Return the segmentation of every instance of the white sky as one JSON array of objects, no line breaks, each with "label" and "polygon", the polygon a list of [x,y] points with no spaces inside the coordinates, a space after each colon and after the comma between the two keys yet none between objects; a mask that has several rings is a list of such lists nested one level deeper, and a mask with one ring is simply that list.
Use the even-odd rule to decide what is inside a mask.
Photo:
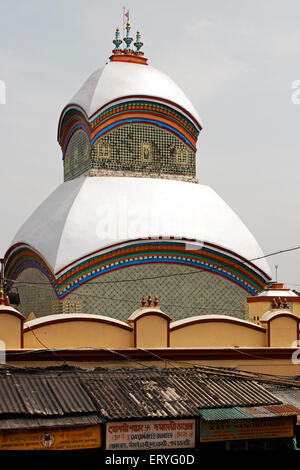
[{"label": "white sky", "polygon": [[[226,0],[188,0],[140,1],[127,1],[133,30],[141,30],[145,54],[149,59],[149,63],[167,73],[182,87],[200,113],[204,126],[198,142],[198,175],[200,183],[210,185],[237,213],[256,237],[265,253],[300,245],[299,199],[300,181],[300,105],[291,103],[292,83],[300,78],[300,3],[296,0],[279,1],[275,0]],[[6,105],[0,104],[0,193],[1,199],[0,256],[4,254],[18,228],[38,205],[62,182],[61,152],[56,140],[57,125],[60,111],[79,88],[90,73],[107,61],[113,47],[111,42],[116,26],[122,27],[122,2],[118,0],[17,0],[13,2],[0,0],[0,80],[6,81]],[[300,250],[268,258],[273,274],[275,264],[279,265],[278,278],[292,287],[300,290]]]}]

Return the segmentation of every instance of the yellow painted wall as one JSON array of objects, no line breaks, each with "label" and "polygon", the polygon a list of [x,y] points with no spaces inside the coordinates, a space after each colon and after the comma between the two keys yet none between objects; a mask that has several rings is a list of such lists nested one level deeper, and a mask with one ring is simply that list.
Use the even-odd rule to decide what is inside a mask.
[{"label": "yellow painted wall", "polygon": [[[272,309],[271,300],[272,300],[270,297],[270,301],[253,302],[249,302],[248,305],[248,320],[256,324],[260,324],[260,320],[264,313]],[[293,313],[300,318],[300,302],[293,302],[293,308],[291,309],[291,313]],[[288,302],[292,302],[293,297],[289,297],[287,298]],[[254,319],[255,316],[255,321]]]},{"label": "yellow painted wall", "polygon": [[292,314],[293,313],[298,317],[300,318],[300,302],[294,302],[293,305],[293,310]]},{"label": "yellow painted wall", "polygon": [[[270,310],[271,308],[271,298],[270,301],[265,301],[248,303],[248,320],[256,324],[260,324],[260,320],[264,313]],[[254,319],[255,316],[255,321]]]},{"label": "yellow painted wall", "polygon": [[66,322],[59,322],[39,326],[31,331],[27,329],[24,334],[24,348],[43,348],[43,344],[48,348],[66,348],[89,347],[105,347],[114,348],[133,347],[133,332],[104,322],[95,321],[73,321],[71,319]]},{"label": "yellow painted wall", "polygon": [[297,340],[297,332],[298,324],[296,320],[292,318],[285,317],[273,318],[269,323],[270,333],[270,347],[292,347],[293,342]]},{"label": "yellow painted wall", "polygon": [[11,314],[7,313],[1,313],[0,318],[0,340],[5,342],[5,349],[16,349],[21,348],[21,341],[22,321],[21,319]]},{"label": "yellow painted wall", "polygon": [[163,318],[154,314],[151,315],[143,316],[136,320],[136,346],[143,348],[150,348],[167,347],[168,329],[168,321],[164,318]]},{"label": "yellow painted wall", "polygon": [[220,321],[216,322],[208,321],[209,322],[202,321],[199,323],[188,325],[170,332],[170,347],[230,347],[234,346],[257,347],[262,347],[266,346],[266,335],[264,331],[258,331],[243,325]]}]

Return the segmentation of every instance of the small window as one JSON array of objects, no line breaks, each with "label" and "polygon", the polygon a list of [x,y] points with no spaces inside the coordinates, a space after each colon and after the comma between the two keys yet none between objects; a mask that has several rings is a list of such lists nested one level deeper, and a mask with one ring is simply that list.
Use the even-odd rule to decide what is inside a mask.
[{"label": "small window", "polygon": [[146,142],[142,142],[141,147],[141,158],[143,162],[150,162],[152,159],[152,148],[151,143]]},{"label": "small window", "polygon": [[180,148],[176,148],[176,163],[180,165],[184,165],[188,164],[188,152],[186,149]]},{"label": "small window", "polygon": [[110,143],[100,140],[97,145],[96,148],[96,152],[97,158],[102,159],[110,159],[111,157],[111,150]]}]

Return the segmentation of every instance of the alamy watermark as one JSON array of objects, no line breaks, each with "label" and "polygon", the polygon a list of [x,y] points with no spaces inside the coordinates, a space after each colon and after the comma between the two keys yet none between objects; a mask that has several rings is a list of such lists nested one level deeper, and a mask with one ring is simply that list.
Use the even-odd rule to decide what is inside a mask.
[{"label": "alamy watermark", "polygon": [[291,95],[291,100],[293,104],[300,104],[300,80],[294,80],[291,85],[292,90],[294,90]]},{"label": "alamy watermark", "polygon": [[[198,241],[201,235],[201,240],[205,240],[205,225],[201,219],[196,217],[193,211],[188,209],[178,211],[177,207],[169,207],[168,210],[159,210],[157,206],[152,206],[151,203],[147,203],[140,201],[138,195],[136,201],[131,200],[125,196],[114,201],[103,201],[96,206],[96,234],[99,239],[106,242],[108,240],[130,240],[144,238],[156,239],[161,238],[187,239],[191,241],[185,245],[187,250],[198,250],[202,248],[204,242]],[[200,234],[197,241],[191,238],[192,232]]]},{"label": "alamy watermark", "polygon": [[300,363],[300,340],[296,340],[292,343],[292,347],[294,348],[298,348],[292,354],[292,363],[295,365],[299,365]]},{"label": "alamy watermark", "polygon": [[4,341],[0,340],[0,364],[6,364],[6,345]]},{"label": "alamy watermark", "polygon": [[0,104],[6,104],[6,85],[4,81],[2,80],[0,80]]}]

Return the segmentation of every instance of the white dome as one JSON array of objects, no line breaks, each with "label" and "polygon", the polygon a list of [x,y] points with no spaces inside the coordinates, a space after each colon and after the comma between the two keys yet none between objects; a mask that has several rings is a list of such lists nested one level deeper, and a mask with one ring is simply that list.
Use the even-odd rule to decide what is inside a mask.
[{"label": "white dome", "polygon": [[[52,268],[55,273],[78,259],[94,252],[124,241],[140,239],[155,238],[159,236],[192,239],[214,244],[221,248],[231,251],[248,260],[263,256],[262,251],[252,234],[227,204],[208,186],[171,180],[144,178],[112,177],[82,177],[62,184],[44,201],[25,223],[14,238],[13,243],[27,243],[40,253]],[[252,262],[269,276],[270,272],[267,262],[263,259]]]},{"label": "white dome", "polygon": [[101,108],[115,100],[130,96],[134,97],[139,96],[150,97],[158,100],[161,99],[169,101],[190,113],[195,120],[201,125],[201,120],[196,110],[184,93],[176,83],[164,73],[151,66],[132,63],[108,62],[104,67],[97,70],[89,77],[83,85],[66,106],[66,108],[72,105],[79,105],[85,112],[89,118]]}]

